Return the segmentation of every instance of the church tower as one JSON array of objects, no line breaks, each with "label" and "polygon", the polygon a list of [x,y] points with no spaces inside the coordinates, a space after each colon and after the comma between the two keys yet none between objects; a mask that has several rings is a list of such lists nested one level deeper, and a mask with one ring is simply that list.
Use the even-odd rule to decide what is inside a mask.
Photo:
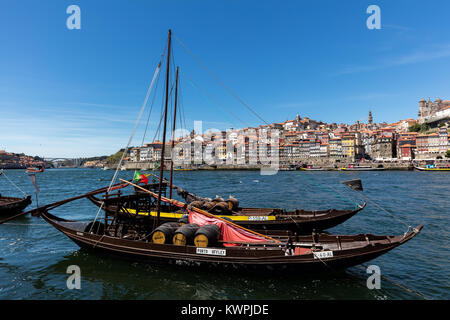
[{"label": "church tower", "polygon": [[420,118],[424,116],[427,103],[425,99],[421,99],[419,102],[419,108],[418,117]]},{"label": "church tower", "polygon": [[373,120],[371,111],[369,111],[368,123],[371,124],[373,123]]}]

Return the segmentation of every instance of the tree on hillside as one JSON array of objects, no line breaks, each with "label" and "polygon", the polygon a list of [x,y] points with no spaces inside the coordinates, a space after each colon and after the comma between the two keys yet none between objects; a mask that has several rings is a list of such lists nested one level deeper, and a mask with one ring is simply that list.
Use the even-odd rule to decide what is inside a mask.
[{"label": "tree on hillside", "polygon": [[424,123],[420,124],[415,124],[409,127],[408,130],[410,132],[426,132],[431,129],[430,128],[427,123]]},{"label": "tree on hillside", "polygon": [[115,164],[119,162],[123,154],[124,150],[125,149],[122,149],[116,153],[112,155],[105,159],[108,164]]}]

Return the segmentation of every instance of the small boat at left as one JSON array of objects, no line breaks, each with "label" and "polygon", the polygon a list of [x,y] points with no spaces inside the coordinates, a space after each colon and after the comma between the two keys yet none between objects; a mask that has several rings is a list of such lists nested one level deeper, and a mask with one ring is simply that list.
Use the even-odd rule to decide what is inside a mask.
[{"label": "small boat at left", "polygon": [[27,206],[31,204],[31,195],[26,195],[24,191],[23,191],[16,185],[14,183],[11,179],[7,177],[5,172],[2,170],[0,170],[0,176],[4,177],[21,192],[24,194],[25,198],[15,197],[10,197],[4,196],[0,193],[0,215],[12,215],[17,214],[23,211]]},{"label": "small boat at left", "polygon": [[31,196],[29,196],[29,195],[24,198],[7,197],[0,195],[0,215],[15,214],[19,213],[24,210],[27,206],[31,204]]}]

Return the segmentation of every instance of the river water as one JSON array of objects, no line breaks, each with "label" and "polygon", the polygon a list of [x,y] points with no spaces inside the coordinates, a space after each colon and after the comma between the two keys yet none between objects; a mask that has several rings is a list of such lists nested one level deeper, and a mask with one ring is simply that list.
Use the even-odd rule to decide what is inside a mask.
[{"label": "river water", "polygon": [[[449,249],[450,177],[449,173],[388,171],[378,172],[303,172],[299,171],[281,172],[272,176],[260,175],[258,171],[177,171],[174,180],[175,184],[203,196],[213,197],[217,195],[224,197],[232,195],[239,199],[242,206],[301,208],[315,210],[332,208],[353,208],[355,201],[363,203],[362,195],[343,186],[342,181],[361,177],[364,187],[364,196],[371,200],[365,209],[343,224],[327,231],[333,234],[349,234],[366,233],[399,235],[408,229],[399,219],[412,226],[425,225],[421,234],[407,243],[367,264],[379,266],[382,275],[390,280],[381,279],[381,289],[368,289],[366,283],[369,275],[364,266],[356,266],[343,271],[324,274],[272,275],[259,275],[205,271],[148,265],[97,255],[80,250],[75,244],[40,218],[24,217],[0,226],[0,299],[422,299],[418,292],[430,299],[450,299]],[[40,205],[78,195],[107,185],[115,172],[95,169],[50,169],[38,175]],[[55,209],[52,213],[63,218],[88,221],[96,215],[98,209],[85,198]],[[23,170],[5,170],[7,176],[28,194],[34,194],[34,188]],[[78,265],[81,270],[81,290],[68,290],[66,283],[68,277],[67,268],[71,265]],[[10,196],[21,196],[20,192],[0,175],[0,193]],[[132,179],[133,171],[121,171],[119,177]],[[416,292],[409,291],[390,282],[392,281]],[[35,198],[29,209],[36,205]]]}]

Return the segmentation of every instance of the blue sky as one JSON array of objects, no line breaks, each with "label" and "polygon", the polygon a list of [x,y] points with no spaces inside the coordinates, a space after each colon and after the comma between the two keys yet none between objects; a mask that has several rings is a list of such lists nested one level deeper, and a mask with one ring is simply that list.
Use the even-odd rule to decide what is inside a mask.
[{"label": "blue sky", "polygon": [[[126,145],[165,43],[168,28],[186,45],[231,89],[269,123],[292,119],[297,114],[326,122],[353,123],[357,120],[367,121],[368,110],[372,110],[375,122],[392,122],[417,116],[418,102],[421,98],[450,98],[450,36],[448,18],[450,3],[446,1],[268,1],[201,0],[129,1],[17,1],[0,2],[0,149],[49,157],[95,156],[113,153]],[[193,120],[203,120],[203,128],[225,129],[229,127],[257,126],[262,122],[246,109],[210,76],[174,38],[173,46],[175,62],[182,70],[181,84],[186,128],[193,128]],[[370,30],[366,27],[367,7],[376,3],[381,9],[381,30]],[[67,8],[72,3],[81,8],[81,30],[70,30],[66,28]],[[161,100],[157,97],[145,141],[152,139],[159,120]],[[190,78],[230,112],[226,112],[203,91],[190,84]],[[145,120],[133,141],[133,145],[141,144]]]}]

